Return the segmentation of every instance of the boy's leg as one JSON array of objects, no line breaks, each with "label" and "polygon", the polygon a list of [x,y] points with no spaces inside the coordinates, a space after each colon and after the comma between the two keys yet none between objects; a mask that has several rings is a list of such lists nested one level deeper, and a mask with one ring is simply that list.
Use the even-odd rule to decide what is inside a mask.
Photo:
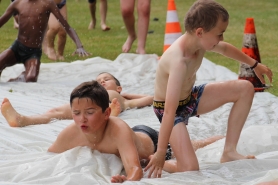
[{"label": "boy's leg", "polygon": [[48,30],[45,37],[47,45],[47,54],[49,59],[53,60],[57,60],[57,57],[54,46],[55,37],[59,31],[60,24],[59,23],[53,14],[51,13],[49,18],[48,25]]},{"label": "boy's leg", "polygon": [[[66,44],[67,34],[63,27],[60,24],[59,26],[58,37],[58,41],[57,54],[58,60],[62,60],[63,61],[64,59],[64,55],[63,57],[64,51],[64,49]],[[65,19],[66,21],[67,19],[67,7],[65,4],[60,10],[60,12]]]},{"label": "boy's leg", "polygon": [[136,38],[135,24],[134,9],[135,4],[135,0],[120,0],[121,11],[122,15],[125,25],[126,28],[128,33],[128,37],[126,41],[123,45],[122,48],[122,52],[126,53],[130,50],[133,43]]},{"label": "boy's leg", "polygon": [[150,4],[151,4],[150,0],[138,0],[138,4],[137,8],[138,14],[138,23],[137,27],[138,31],[138,44],[137,48],[136,53],[141,54],[145,54],[145,46],[149,24],[150,14]]},{"label": "boy's leg", "polygon": [[72,119],[71,111],[69,103],[56,108],[54,108],[41,115],[29,116],[25,116],[18,113],[13,107],[10,102],[7,98],[5,98],[2,103],[1,108],[1,112],[11,127],[21,127],[31,125],[41,124],[45,124],[51,122],[52,120],[59,119]]},{"label": "boy's leg", "polygon": [[235,81],[230,81],[213,83],[207,84],[204,89],[203,93],[198,106],[197,114],[203,114],[211,111],[225,104],[230,102],[234,103],[231,110],[228,120],[228,124],[225,145],[223,154],[220,162],[226,162],[241,159],[250,158],[254,158],[254,156],[249,156],[245,157],[237,153],[236,149],[237,145],[240,135],[241,131],[249,113],[252,103],[254,95],[254,88],[252,84],[248,81],[244,80],[233,80]]},{"label": "boy's leg", "polygon": [[103,31],[107,31],[110,30],[110,26],[109,28],[106,24],[106,22],[107,8],[108,10],[107,5],[107,0],[100,0],[100,10],[101,24],[101,28]]},{"label": "boy's leg", "polygon": [[170,173],[177,172],[191,171],[195,171],[199,170],[199,165],[195,152],[191,143],[190,137],[186,126],[184,123],[177,123],[173,128],[170,138],[170,144],[176,158],[176,168],[172,167],[166,170],[172,170],[174,171],[169,171]]},{"label": "boy's leg", "polygon": [[16,64],[17,62],[17,60],[15,56],[13,51],[10,48],[6,50],[1,53],[0,54],[0,78],[2,73],[2,72],[5,68]]},{"label": "boy's leg", "polygon": [[91,17],[91,21],[88,27],[88,29],[94,29],[96,24],[96,0],[88,0],[90,13]]},{"label": "boy's leg", "polygon": [[28,60],[24,63],[25,69],[25,75],[24,77],[26,82],[37,82],[38,74],[39,76],[40,64],[40,59],[36,58],[32,58]]}]

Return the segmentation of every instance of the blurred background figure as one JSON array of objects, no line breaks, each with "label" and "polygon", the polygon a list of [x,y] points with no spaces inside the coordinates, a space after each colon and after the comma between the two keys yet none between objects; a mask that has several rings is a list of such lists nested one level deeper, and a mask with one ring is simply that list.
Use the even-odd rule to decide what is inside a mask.
[{"label": "blurred background figure", "polygon": [[[138,16],[137,27],[138,39],[138,43],[136,51],[137,54],[145,54],[145,46],[147,35],[149,23],[150,15],[150,8],[151,0],[137,0],[137,12]],[[126,41],[123,45],[122,48],[122,52],[126,53],[129,52],[134,41],[137,37],[135,29],[135,18],[134,14],[135,4],[135,0],[120,0],[121,11],[124,22],[128,33],[128,37]]]},{"label": "blurred background figure", "polygon": [[[106,24],[107,6],[107,0],[100,0],[100,21],[101,19],[100,25],[102,30],[105,31],[106,31],[110,30],[110,26],[109,28]],[[96,4],[97,0],[88,0],[90,13],[91,15],[91,21],[88,27],[89,31],[91,29],[95,29],[96,23]]]},{"label": "blurred background figure", "polygon": [[[64,59],[64,51],[67,37],[67,33],[58,21],[54,16],[52,13],[49,18],[48,26],[48,30],[45,36],[43,45],[43,49],[44,53],[48,56],[48,58],[55,61],[58,60],[63,61]],[[67,13],[66,0],[54,0],[54,1],[59,9],[63,17],[67,20]],[[57,54],[55,50],[55,45],[54,43],[56,35],[58,36],[57,45]]]}]

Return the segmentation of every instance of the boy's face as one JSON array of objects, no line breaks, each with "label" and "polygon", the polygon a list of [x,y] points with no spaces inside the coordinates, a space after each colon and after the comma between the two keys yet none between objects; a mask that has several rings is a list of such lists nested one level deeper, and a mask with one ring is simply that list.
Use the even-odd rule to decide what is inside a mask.
[{"label": "boy's face", "polygon": [[76,98],[74,99],[73,99],[71,108],[72,112],[72,116],[75,123],[82,131],[84,133],[93,133],[97,131],[101,128],[102,125],[103,127],[109,118],[110,112],[110,108],[109,108],[104,112],[103,113],[101,107],[95,104],[91,99],[87,98]]},{"label": "boy's face", "polygon": [[106,90],[114,90],[120,93],[121,91],[121,86],[117,86],[115,79],[109,74],[105,73],[103,73],[99,75],[96,80],[97,80],[97,82],[101,84]]},{"label": "boy's face", "polygon": [[202,38],[201,42],[205,50],[212,50],[219,42],[224,40],[224,39],[223,35],[227,27],[229,22],[228,21],[224,22],[223,23],[222,19],[218,19],[218,21],[215,27],[209,31],[208,32],[204,32],[203,30]]}]

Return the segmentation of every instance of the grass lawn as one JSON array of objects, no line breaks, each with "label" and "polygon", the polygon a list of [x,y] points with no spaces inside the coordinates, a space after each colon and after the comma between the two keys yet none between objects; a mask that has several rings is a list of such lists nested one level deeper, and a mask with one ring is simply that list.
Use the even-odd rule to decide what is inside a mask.
[{"label": "grass lawn", "polygon": [[[274,63],[277,59],[277,44],[278,38],[276,30],[278,30],[278,0],[269,0],[265,1],[257,0],[250,1],[244,0],[218,0],[228,11],[230,15],[230,22],[224,36],[224,40],[241,49],[243,40],[243,33],[246,17],[253,17],[255,22],[256,34],[262,63],[270,67],[274,71],[273,87],[268,91],[277,96],[278,94],[278,79],[277,75],[278,69],[278,65]],[[86,50],[92,54],[90,57],[94,57],[98,56],[113,60],[121,53],[121,48],[126,39],[127,35],[121,15],[120,10],[119,0],[108,0],[108,7],[107,24],[111,27],[110,31],[104,32],[100,30],[99,0],[97,6],[97,14],[98,22],[95,30],[88,30],[87,28],[90,21],[90,16],[87,1],[79,0],[67,0],[68,16],[68,22],[77,32]],[[167,6],[167,0],[152,0],[150,22],[149,30],[154,32],[148,35],[146,49],[147,53],[161,55],[163,50],[164,34]],[[11,18],[1,29],[0,36],[1,40],[0,51],[1,52],[8,48],[16,38],[17,34],[17,30],[13,28],[13,21]],[[218,54],[208,52],[205,57],[217,64],[222,65],[237,73],[239,68],[239,63],[224,57]],[[177,11],[183,32],[184,32],[183,23],[184,16],[186,12],[195,0],[175,0]],[[72,40],[68,36],[67,44],[65,50],[65,61],[68,62],[86,59],[70,55],[75,50],[75,46]],[[0,3],[0,14],[2,15],[10,2],[9,0],[5,0]],[[42,62],[53,62],[43,55]],[[137,42],[135,42],[130,52],[135,52]],[[154,21],[153,18],[158,18],[158,21]]]}]

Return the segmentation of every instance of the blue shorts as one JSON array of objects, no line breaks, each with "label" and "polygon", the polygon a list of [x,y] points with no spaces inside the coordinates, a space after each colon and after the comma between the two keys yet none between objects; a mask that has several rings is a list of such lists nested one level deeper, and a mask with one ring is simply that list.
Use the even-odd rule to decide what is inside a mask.
[{"label": "blue shorts", "polygon": [[[176,114],[174,122],[174,126],[177,124],[182,122],[186,124],[187,126],[189,118],[197,115],[197,111],[199,102],[203,92],[206,84],[204,84],[202,85],[193,87],[190,95],[184,100],[179,101],[179,104],[176,111]],[[153,101],[153,107],[154,111],[160,122],[161,124],[164,113],[164,106],[165,102],[163,101]]]}]

